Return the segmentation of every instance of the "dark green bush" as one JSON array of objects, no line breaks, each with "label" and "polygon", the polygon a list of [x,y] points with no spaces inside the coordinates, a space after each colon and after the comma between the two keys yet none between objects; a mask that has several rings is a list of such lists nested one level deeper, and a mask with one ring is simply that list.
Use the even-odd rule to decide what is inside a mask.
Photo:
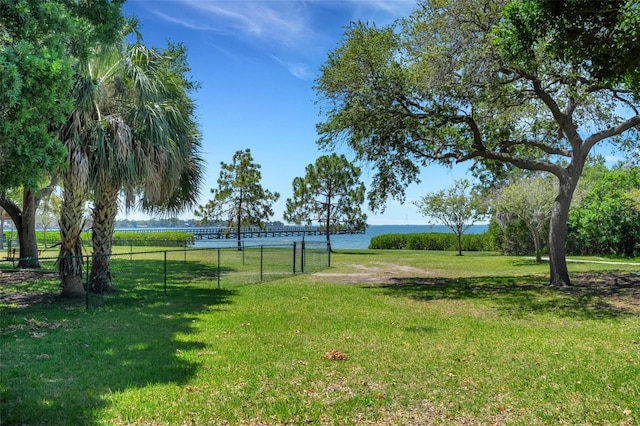
[{"label": "dark green bush", "polygon": [[[457,238],[455,234],[451,233],[422,233],[418,234],[386,234],[375,236],[370,241],[369,249],[396,249],[419,250],[436,250],[457,251]],[[494,251],[494,245],[489,234],[462,234],[462,247],[463,251]]]},{"label": "dark green bush", "polygon": [[193,234],[185,232],[168,231],[164,232],[146,232],[124,231],[114,232],[113,245],[136,246],[151,246],[174,247],[182,247],[194,244],[194,238]]},{"label": "dark green bush", "polygon": [[[194,237],[192,233],[171,231],[161,232],[118,231],[114,233],[113,242],[113,246],[149,246],[172,247],[183,247],[186,245],[193,245],[194,241]],[[60,233],[56,230],[46,231],[46,246],[51,247],[60,242]],[[36,231],[36,239],[38,244],[45,245],[45,233],[42,231]],[[82,240],[87,246],[91,245],[91,232],[83,232],[81,236]],[[5,239],[9,239],[10,233],[5,231],[4,233]],[[17,233],[14,231],[13,238],[17,238]]]}]

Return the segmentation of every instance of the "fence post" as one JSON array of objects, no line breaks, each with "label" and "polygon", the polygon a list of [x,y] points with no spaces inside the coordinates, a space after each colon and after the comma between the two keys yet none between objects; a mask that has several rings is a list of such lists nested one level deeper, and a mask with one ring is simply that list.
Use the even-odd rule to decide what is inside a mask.
[{"label": "fence post", "polygon": [[220,282],[220,248],[218,248],[217,251],[217,279],[218,289],[222,288],[221,287]]},{"label": "fence post", "polygon": [[304,273],[305,255],[305,242],[304,237],[303,237],[301,245],[301,273]]},{"label": "fence post", "polygon": [[[91,284],[89,274],[90,276],[90,257],[88,254],[86,257],[87,270],[86,273],[86,281],[85,302],[85,310],[88,311],[89,309],[89,296]],[[80,255],[80,258],[82,258],[82,255]]]},{"label": "fence post", "polygon": [[167,251],[164,251],[164,294],[166,297],[167,293]]},{"label": "fence post", "polygon": [[294,241],[293,244],[293,273],[295,276],[296,270],[296,241]]},{"label": "fence post", "polygon": [[263,279],[263,245],[261,245],[260,248],[260,280],[262,283]]}]

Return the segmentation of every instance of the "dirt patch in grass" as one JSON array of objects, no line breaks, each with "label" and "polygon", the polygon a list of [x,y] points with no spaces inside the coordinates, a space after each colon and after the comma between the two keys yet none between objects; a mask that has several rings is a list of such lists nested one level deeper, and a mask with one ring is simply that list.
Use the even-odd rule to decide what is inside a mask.
[{"label": "dirt patch in grass", "polygon": [[578,297],[596,297],[600,298],[621,311],[628,310],[635,313],[640,314],[640,273],[628,273],[624,274],[612,273],[586,273],[574,276],[572,286],[562,290],[575,294]]},{"label": "dirt patch in grass", "polygon": [[320,277],[334,283],[349,284],[393,284],[401,280],[413,277],[432,277],[436,275],[434,271],[407,266],[388,263],[376,262],[365,266],[356,264],[349,265],[353,272],[345,273],[317,272],[312,275]]},{"label": "dirt patch in grass", "polygon": [[50,303],[59,297],[57,292],[38,291],[31,289],[17,288],[17,285],[23,285],[38,280],[51,279],[55,279],[59,276],[56,272],[48,271],[9,269],[0,270],[0,304],[5,304],[20,308],[29,306],[36,304],[45,302]]}]

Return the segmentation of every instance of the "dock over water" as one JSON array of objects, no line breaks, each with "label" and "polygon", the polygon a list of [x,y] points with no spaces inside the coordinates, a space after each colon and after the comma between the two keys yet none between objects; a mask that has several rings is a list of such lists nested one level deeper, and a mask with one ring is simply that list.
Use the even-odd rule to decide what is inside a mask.
[{"label": "dock over water", "polygon": [[[268,226],[264,228],[256,227],[240,227],[240,238],[279,237],[325,235],[325,228],[317,226]],[[237,239],[238,229],[235,227],[190,227],[186,228],[171,228],[167,229],[155,228],[145,228],[127,229],[127,231],[144,232],[160,232],[169,230],[194,234],[194,240],[215,239]],[[334,228],[330,230],[330,235],[364,234],[366,229],[358,229],[342,227],[340,228]]]}]

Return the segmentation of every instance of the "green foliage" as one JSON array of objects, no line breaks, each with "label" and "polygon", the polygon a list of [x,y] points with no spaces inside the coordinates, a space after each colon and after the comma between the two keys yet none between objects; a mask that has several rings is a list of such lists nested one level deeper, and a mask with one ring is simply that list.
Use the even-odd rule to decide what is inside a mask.
[{"label": "green foliage", "polygon": [[[243,226],[256,226],[263,227],[273,214],[272,204],[280,198],[280,193],[265,190],[260,183],[261,179],[260,164],[254,163],[250,149],[236,151],[230,164],[221,162],[221,168],[218,180],[218,188],[211,188],[213,197],[206,205],[198,207],[194,212],[195,216],[201,218],[200,222],[204,224],[218,220],[225,220],[228,226],[239,228]],[[239,251],[241,248],[241,233],[237,231],[237,244]]]},{"label": "green foliage", "polygon": [[217,182],[219,188],[211,188],[213,198],[205,205],[200,207],[194,212],[196,216],[201,218],[201,222],[205,224],[215,220],[225,220],[228,226],[261,226],[273,215],[272,204],[279,199],[279,193],[263,189],[260,183],[261,178],[260,165],[253,162],[253,158],[250,149],[236,151],[231,164],[221,162],[221,171]]},{"label": "green foliage", "polygon": [[[555,195],[558,191],[552,179],[542,174],[518,178],[500,188],[496,192],[491,203],[494,210],[494,216],[497,223],[504,227],[502,235],[504,239],[503,249],[512,252],[521,244],[517,240],[522,238],[521,232],[523,224],[530,235],[528,239],[532,241],[537,261],[541,261],[543,242],[549,234],[549,225],[552,214]],[[516,241],[509,241],[511,237],[516,237]]]},{"label": "green foliage", "polygon": [[[460,238],[464,232],[478,220],[484,216],[485,207],[482,204],[478,195],[474,193],[469,193],[470,183],[465,179],[454,182],[454,186],[446,190],[441,190],[424,196],[414,203],[419,209],[422,215],[430,218],[450,228],[454,234]],[[462,254],[462,246],[460,241],[458,248],[459,254]]]},{"label": "green foliage", "polygon": [[[488,233],[493,243],[497,250],[506,255],[528,255],[535,254],[536,250],[533,239],[531,237],[531,232],[524,221],[517,219],[508,221],[501,226],[493,218],[490,223]],[[548,223],[547,225],[547,235],[548,233]]]},{"label": "green foliage", "polygon": [[359,180],[361,172],[359,168],[354,165],[343,155],[334,154],[319,157],[314,164],[309,164],[306,168],[306,173],[304,177],[296,177],[293,182],[293,197],[286,200],[286,210],[284,214],[284,219],[297,224],[304,223],[310,224],[317,222],[327,229],[339,227],[341,228],[362,229],[366,226],[366,216],[361,209],[365,194],[364,184]]},{"label": "green foliage", "polygon": [[496,32],[496,40],[501,52],[513,62],[520,62],[527,69],[532,69],[537,50],[560,61],[570,63],[577,69],[587,70],[593,78],[605,84],[614,84],[622,83],[640,95],[640,45],[637,40],[640,29],[640,17],[637,0],[610,0],[604,1],[582,0],[526,0],[511,2],[505,10],[505,19]]},{"label": "green foliage", "polygon": [[[191,233],[175,231],[151,232],[125,231],[116,231],[113,236],[113,245],[118,246],[144,246],[167,247],[181,247],[194,245],[194,237]],[[46,231],[46,244],[49,248],[60,243],[60,234],[56,231]],[[45,241],[45,233],[42,231],[36,231],[36,240],[39,245],[44,245]],[[81,237],[88,245],[91,240],[91,232],[83,232]],[[10,235],[6,230],[3,235],[8,239]],[[51,256],[48,253],[47,257]]]},{"label": "green foliage", "polygon": [[148,246],[171,247],[185,247],[194,243],[194,236],[190,233],[173,231],[159,232],[134,232],[118,231],[114,233],[113,240],[113,245],[118,246]]},{"label": "green foliage", "polygon": [[432,224],[443,224],[452,230],[457,236],[463,233],[478,220],[484,216],[484,207],[476,193],[469,193],[470,182],[464,178],[463,180],[455,181],[453,187],[435,192],[422,197],[414,203],[418,207],[421,214],[435,222]]},{"label": "green foliage", "polygon": [[96,40],[113,37],[113,29],[119,25],[121,0],[108,2],[97,0],[77,2],[46,0],[0,0],[0,190],[22,185],[31,189],[36,189],[44,174],[51,173],[62,167],[66,158],[64,146],[56,137],[55,131],[62,124],[72,108],[71,93],[75,61],[79,55],[86,53]]},{"label": "green foliage", "polygon": [[583,197],[582,202],[571,210],[568,225],[567,248],[569,252],[577,254],[597,254],[627,256],[640,256],[640,209],[635,198],[640,184],[640,168],[612,170],[602,175],[587,194]]},{"label": "green foliage", "polygon": [[[435,250],[458,251],[458,240],[455,234],[451,233],[422,233],[418,234],[385,234],[372,237],[369,247],[369,249],[387,249],[410,250]],[[462,235],[461,242],[463,251],[493,251],[495,246],[489,234],[470,234]]]},{"label": "green foliage", "polygon": [[0,7],[0,190],[22,185],[32,189],[37,187],[43,173],[57,169],[63,162],[65,153],[63,145],[55,138],[53,130],[62,123],[71,106],[69,94],[72,86],[72,62],[66,54],[64,34],[72,21],[61,4],[49,1],[39,5],[32,1],[23,0],[15,2],[2,0]]}]

